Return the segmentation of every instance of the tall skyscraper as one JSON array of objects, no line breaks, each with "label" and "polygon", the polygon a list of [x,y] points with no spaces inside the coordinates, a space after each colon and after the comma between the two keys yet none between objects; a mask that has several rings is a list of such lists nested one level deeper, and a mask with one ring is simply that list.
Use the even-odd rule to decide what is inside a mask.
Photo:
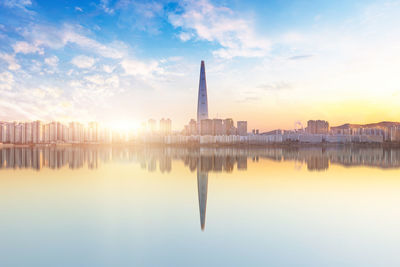
[{"label": "tall skyscraper", "polygon": [[204,61],[201,61],[200,77],[199,86],[198,96],[197,117],[197,121],[199,125],[203,119],[208,119],[208,109],[207,90],[206,79],[205,70],[205,66]]}]

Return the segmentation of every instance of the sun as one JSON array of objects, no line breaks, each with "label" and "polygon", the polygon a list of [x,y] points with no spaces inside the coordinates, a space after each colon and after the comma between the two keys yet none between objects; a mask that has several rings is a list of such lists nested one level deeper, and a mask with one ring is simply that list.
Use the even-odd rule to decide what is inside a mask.
[{"label": "sun", "polygon": [[118,120],[116,121],[110,122],[108,125],[111,130],[116,131],[120,133],[138,133],[140,129],[140,124],[138,121],[132,120]]}]

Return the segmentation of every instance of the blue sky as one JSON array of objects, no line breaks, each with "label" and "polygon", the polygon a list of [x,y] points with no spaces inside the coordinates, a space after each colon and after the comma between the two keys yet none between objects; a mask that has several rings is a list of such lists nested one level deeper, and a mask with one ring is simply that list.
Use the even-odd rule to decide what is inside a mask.
[{"label": "blue sky", "polygon": [[396,109],[400,96],[398,72],[400,55],[400,0],[377,1],[211,1],[137,1],[125,0],[61,1],[5,0],[0,3],[0,112],[3,120],[71,120],[112,122],[141,121],[151,118],[169,117],[173,119],[173,127],[179,129],[191,118],[195,118],[200,60],[205,59],[209,93],[209,109],[211,117],[232,117],[236,120],[248,120],[251,127],[264,129],[291,128],[295,122],[314,118],[327,119],[333,124],[348,122],[367,122],[373,120],[400,120],[400,112]]}]

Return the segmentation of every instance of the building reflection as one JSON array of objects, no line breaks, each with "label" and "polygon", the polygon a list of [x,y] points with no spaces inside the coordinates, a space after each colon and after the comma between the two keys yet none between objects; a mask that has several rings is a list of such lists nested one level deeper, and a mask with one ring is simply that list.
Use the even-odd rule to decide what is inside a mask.
[{"label": "building reflection", "polygon": [[30,168],[38,170],[43,168],[58,169],[65,167],[72,169],[86,168],[97,169],[103,164],[111,161],[116,162],[139,163],[142,169],[152,172],[159,171],[164,174],[172,171],[172,161],[181,161],[192,173],[199,169],[203,172],[224,172],[229,173],[235,170],[241,171],[248,169],[248,160],[256,163],[263,159],[275,161],[294,161],[306,164],[309,171],[323,171],[328,169],[331,163],[346,166],[366,166],[382,168],[400,168],[400,149],[366,148],[331,148],[327,149],[321,148],[267,148],[263,149],[209,148],[192,149],[182,148],[140,148],[83,146],[57,147],[9,147],[0,149],[0,168]]},{"label": "building reflection", "polygon": [[400,168],[400,149],[366,148],[343,147],[339,148],[323,148],[319,147],[309,148],[266,148],[260,149],[218,148],[199,148],[195,149],[164,147],[143,148],[104,146],[69,146],[61,147],[54,146],[50,147],[8,147],[0,149],[0,169],[19,169],[30,168],[38,171],[44,168],[55,169],[67,168],[72,169],[86,168],[95,170],[108,162],[136,163],[144,170],[150,172],[171,173],[173,161],[181,161],[192,173],[197,172],[197,186],[201,229],[205,230],[208,183],[209,173],[230,173],[234,171],[247,171],[249,160],[254,164],[261,164],[263,159],[279,162],[288,161],[294,161],[296,166],[305,164],[308,171],[327,171],[331,164],[346,166],[365,166],[381,168]]},{"label": "building reflection", "polygon": [[204,171],[202,171],[201,168],[197,169],[197,174],[198,194],[199,204],[200,220],[201,230],[203,230],[203,232],[205,228],[206,210],[207,201],[208,185],[208,172]]}]

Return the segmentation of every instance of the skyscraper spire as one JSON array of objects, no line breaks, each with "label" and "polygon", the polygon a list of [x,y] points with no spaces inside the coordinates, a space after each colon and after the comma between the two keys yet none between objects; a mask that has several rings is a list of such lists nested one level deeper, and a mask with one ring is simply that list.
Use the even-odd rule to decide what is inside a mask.
[{"label": "skyscraper spire", "polygon": [[200,77],[199,86],[198,97],[197,116],[197,120],[199,124],[201,120],[208,119],[208,110],[207,89],[206,80],[205,69],[205,65],[203,60],[201,62]]}]

